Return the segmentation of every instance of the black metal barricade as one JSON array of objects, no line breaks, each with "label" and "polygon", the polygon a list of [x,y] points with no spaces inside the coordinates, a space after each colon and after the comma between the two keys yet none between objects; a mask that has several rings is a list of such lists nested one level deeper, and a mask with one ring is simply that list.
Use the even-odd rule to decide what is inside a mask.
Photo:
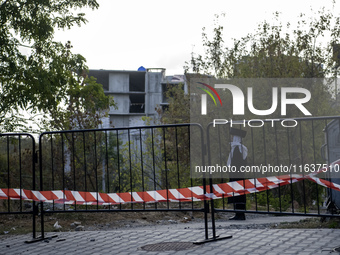
[{"label": "black metal barricade", "polygon": [[[36,181],[35,164],[37,160],[35,142],[33,135],[22,133],[14,133],[12,134],[0,134],[0,191],[2,194],[0,201],[0,215],[8,214],[25,215],[32,215],[32,227],[33,239],[36,238],[36,217],[38,213],[36,202],[24,200],[19,199],[26,196],[25,190],[31,191],[32,190],[36,190]],[[10,195],[16,197],[16,200],[10,199]]]},{"label": "black metal barricade", "polygon": [[[247,172],[244,176],[244,181],[237,188],[243,192],[228,195],[215,188],[218,183],[228,185],[230,176],[214,174],[214,178],[207,172],[200,178],[194,179],[191,174],[190,155],[194,150],[199,165],[226,165],[231,150],[230,143],[230,126],[226,124],[208,125],[205,134],[200,124],[184,124],[51,132],[42,133],[39,138],[39,148],[37,152],[34,137],[28,134],[0,134],[0,141],[0,214],[32,214],[33,241],[45,239],[45,213],[167,211],[196,211],[204,213],[205,238],[202,242],[223,239],[216,236],[215,223],[215,213],[234,212],[285,215],[297,215],[327,217],[339,217],[340,192],[335,189],[340,181],[336,171],[340,172],[340,166],[333,168],[334,172],[328,167],[333,161],[340,159],[340,117],[320,117],[318,118],[296,118],[289,123],[285,120],[257,120],[234,122],[232,127],[248,131],[241,143],[248,148],[247,159],[248,169],[279,166],[287,167],[288,172],[265,172],[260,175],[256,172]],[[246,194],[246,208],[241,210],[228,203],[228,197]],[[41,229],[41,236],[36,238],[36,215],[40,215]],[[191,187],[198,187],[203,190],[200,197],[194,197]],[[209,239],[208,226],[208,215],[210,211],[213,237]],[[200,142],[201,148],[191,148],[190,141],[194,139]],[[186,197],[175,190],[188,188]],[[286,175],[285,182],[274,182]],[[316,175],[312,174],[321,169],[328,169]],[[33,199],[40,202],[39,209]],[[264,185],[263,180],[269,181]],[[207,139],[205,144],[204,133]]]},{"label": "black metal barricade", "polygon": [[[62,199],[52,200],[48,202],[41,203],[41,228],[42,238],[44,238],[44,213],[103,212],[160,211],[197,211],[205,213],[205,238],[208,239],[208,223],[207,214],[209,208],[205,200],[197,201],[193,199],[181,201],[171,202],[169,190],[199,186],[203,186],[205,191],[205,179],[192,179],[190,175],[190,137],[191,131],[197,132],[202,145],[204,144],[202,127],[197,124],[178,124],[174,125],[146,126],[120,128],[47,132],[41,134],[39,140],[39,149],[40,153],[39,162],[40,175],[39,186],[40,191],[83,191],[81,200],[69,202],[64,192]],[[143,196],[158,190],[163,190],[166,201],[161,202],[144,200]],[[98,193],[115,194],[125,201],[113,203],[101,203]],[[95,199],[91,202],[81,202],[86,194],[93,194]],[[202,163],[204,164],[203,145],[200,149]],[[80,193],[72,195],[79,197]]]},{"label": "black metal barricade", "polygon": [[[217,199],[212,205],[212,213],[223,212],[253,213],[283,215],[317,216],[322,217],[340,217],[339,212],[335,210],[330,210],[329,203],[334,200],[334,193],[340,194],[340,192],[332,189],[328,185],[339,183],[340,177],[339,165],[334,165],[330,170],[329,165],[340,158],[340,117],[312,117],[310,118],[296,118],[289,123],[285,120],[258,120],[233,122],[233,128],[241,129],[247,132],[246,137],[242,139],[242,144],[248,149],[247,160],[247,167],[242,168],[247,170],[244,175],[244,180],[251,180],[255,187],[249,187],[246,193],[234,194],[230,197],[236,197],[241,194],[246,194],[246,206],[244,210],[235,208],[235,204],[227,202],[230,195],[223,194],[221,199]],[[230,124],[214,125],[210,123],[207,129],[208,165],[220,164],[226,166],[231,147]],[[276,179],[286,175],[290,176],[286,182],[269,185],[264,189],[259,178],[272,178],[273,182]],[[224,174],[219,178],[210,178],[210,184],[227,183],[230,179]],[[317,182],[319,177],[326,181],[326,185],[320,186]],[[332,136],[330,136],[330,127],[332,127]],[[328,155],[335,155],[332,160]],[[320,174],[312,175],[319,170]],[[255,193],[256,189],[263,190]],[[266,172],[258,173],[262,169]],[[333,151],[337,147],[339,151]],[[243,186],[247,186],[243,180]]]}]

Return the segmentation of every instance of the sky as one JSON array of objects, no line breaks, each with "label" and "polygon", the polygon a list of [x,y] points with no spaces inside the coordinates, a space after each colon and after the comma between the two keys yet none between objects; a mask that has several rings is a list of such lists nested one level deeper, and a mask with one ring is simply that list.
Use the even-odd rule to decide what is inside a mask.
[{"label": "sky", "polygon": [[[79,27],[74,27],[69,30],[56,31],[55,40],[63,42],[71,41],[74,53],[81,53],[87,60],[87,64],[90,69],[125,70],[136,70],[141,66],[148,68],[165,68],[167,75],[183,74],[185,62],[190,60],[192,52],[203,54],[202,41],[202,30],[204,26],[209,34],[213,29],[216,21],[215,14],[220,15],[219,22],[224,28],[224,41],[228,44],[232,38],[239,38],[253,31],[262,20],[272,21],[273,13],[277,11],[281,13],[281,21],[295,21],[300,13],[312,15],[311,7],[315,11],[324,6],[331,8],[331,0],[321,1],[309,0],[297,0],[275,1],[262,0],[252,1],[247,0],[243,1],[213,0],[208,1],[196,0],[180,0],[164,1],[148,0],[143,1],[133,0],[97,0],[100,6],[98,10],[82,9],[74,12],[85,12],[88,23]],[[336,8],[340,11],[338,3]],[[221,17],[222,12],[225,16]]]}]

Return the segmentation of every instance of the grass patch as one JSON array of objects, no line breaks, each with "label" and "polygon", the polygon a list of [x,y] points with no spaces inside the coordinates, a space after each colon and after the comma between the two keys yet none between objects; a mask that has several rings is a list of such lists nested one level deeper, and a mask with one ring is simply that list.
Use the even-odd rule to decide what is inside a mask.
[{"label": "grass patch", "polygon": [[282,223],[278,224],[275,228],[286,229],[292,229],[296,228],[301,229],[309,229],[328,228],[334,228],[339,229],[340,227],[340,219],[336,218],[329,218],[325,219],[321,218],[307,218],[309,219],[305,219],[298,222],[286,223]]}]

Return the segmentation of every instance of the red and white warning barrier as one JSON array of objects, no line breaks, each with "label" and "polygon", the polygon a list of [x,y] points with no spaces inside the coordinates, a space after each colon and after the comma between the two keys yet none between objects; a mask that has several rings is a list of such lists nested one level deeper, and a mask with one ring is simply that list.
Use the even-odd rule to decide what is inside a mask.
[{"label": "red and white warning barrier", "polygon": [[[202,186],[198,186],[186,188],[137,192],[113,193],[102,193],[64,190],[46,191],[37,191],[21,189],[12,189],[10,188],[0,189],[0,199],[19,199],[31,201],[37,201],[50,202],[69,204],[108,205],[115,204],[132,203],[172,202],[178,202],[201,201],[207,199],[218,199],[218,198],[235,196],[264,191],[264,190],[271,189],[300,181],[304,179],[308,179],[322,186],[340,191],[340,185],[317,177],[315,176],[321,172],[325,172],[330,168],[323,168],[316,172],[305,176],[297,174],[273,177],[266,177],[253,179],[249,179],[219,184],[213,184],[213,192],[210,194],[210,186],[206,185],[206,195]],[[340,164],[340,159],[332,164]]]}]

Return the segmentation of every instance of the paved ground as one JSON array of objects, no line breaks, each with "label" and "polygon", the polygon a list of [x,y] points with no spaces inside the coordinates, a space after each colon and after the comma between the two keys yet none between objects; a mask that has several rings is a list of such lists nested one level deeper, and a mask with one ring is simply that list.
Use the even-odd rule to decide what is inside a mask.
[{"label": "paved ground", "polygon": [[[175,224],[149,227],[125,228],[109,231],[60,232],[57,237],[49,240],[28,244],[24,243],[25,240],[30,240],[32,235],[6,236],[0,237],[0,255],[21,254],[42,254],[46,255],[71,254],[91,255],[108,254],[224,254],[302,254],[306,255],[315,254],[340,254],[331,250],[340,246],[340,229],[281,229],[251,228],[258,224],[280,222],[286,222],[297,221],[301,219],[300,217],[266,217],[264,218],[257,218],[237,223],[232,221],[217,222],[217,233],[221,236],[232,235],[232,238],[198,245],[193,245],[190,243],[204,238],[204,230],[203,223],[195,223]],[[146,245],[163,243],[166,242],[188,242],[188,249],[184,250],[156,251],[146,251],[141,248]],[[238,224],[250,227],[247,229],[228,229],[233,224]],[[50,236],[57,233],[48,233],[47,236]],[[174,248],[175,244],[170,246]]]}]

